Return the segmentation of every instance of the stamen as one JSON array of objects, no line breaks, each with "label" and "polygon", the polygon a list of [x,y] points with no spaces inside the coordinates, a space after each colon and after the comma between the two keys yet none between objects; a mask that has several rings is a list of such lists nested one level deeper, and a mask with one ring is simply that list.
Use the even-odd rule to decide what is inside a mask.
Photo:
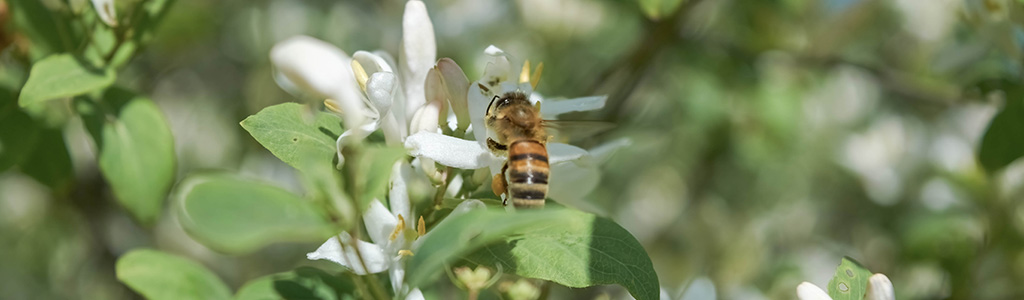
[{"label": "stamen", "polygon": [[425,235],[425,222],[423,217],[421,215],[418,221],[417,232],[419,237],[421,237]]},{"label": "stamen", "polygon": [[543,62],[539,62],[541,63],[538,63],[536,68],[531,78],[530,77],[530,82],[533,89],[536,90],[538,84],[543,70],[543,66],[544,66]]},{"label": "stamen", "polygon": [[414,256],[414,253],[410,250],[399,250],[398,253],[399,256]]},{"label": "stamen", "polygon": [[366,83],[368,80],[368,75],[365,70],[357,60],[352,60],[351,63],[354,74],[358,84],[361,90],[365,92],[366,90]]},{"label": "stamen", "polygon": [[338,101],[331,99],[325,99],[324,102],[325,107],[329,110],[336,113],[341,114],[342,114],[342,111],[340,107],[335,103]]},{"label": "stamen", "polygon": [[389,235],[389,240],[392,241],[396,240],[399,235],[401,232],[405,227],[405,222],[403,216],[400,214],[398,214],[398,222],[394,230],[390,236]]},{"label": "stamen", "polygon": [[526,60],[523,65],[519,78],[519,83],[525,83],[530,82],[530,64],[529,60]]}]

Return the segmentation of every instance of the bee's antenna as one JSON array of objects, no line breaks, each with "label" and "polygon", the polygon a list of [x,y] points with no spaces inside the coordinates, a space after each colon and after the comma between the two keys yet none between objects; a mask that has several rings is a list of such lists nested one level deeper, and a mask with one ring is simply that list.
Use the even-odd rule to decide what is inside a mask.
[{"label": "bee's antenna", "polygon": [[495,100],[496,100],[500,97],[497,95],[495,95],[490,102],[487,108],[486,112],[489,114],[492,106],[493,106]]}]

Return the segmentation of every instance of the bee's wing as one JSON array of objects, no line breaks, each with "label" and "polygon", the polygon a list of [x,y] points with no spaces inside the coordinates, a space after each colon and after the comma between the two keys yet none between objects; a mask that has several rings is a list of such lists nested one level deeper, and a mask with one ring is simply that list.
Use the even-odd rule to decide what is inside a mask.
[{"label": "bee's wing", "polygon": [[610,122],[596,121],[576,121],[554,120],[543,120],[543,124],[548,134],[554,137],[552,141],[565,143],[586,138],[605,132],[614,128],[615,124]]}]

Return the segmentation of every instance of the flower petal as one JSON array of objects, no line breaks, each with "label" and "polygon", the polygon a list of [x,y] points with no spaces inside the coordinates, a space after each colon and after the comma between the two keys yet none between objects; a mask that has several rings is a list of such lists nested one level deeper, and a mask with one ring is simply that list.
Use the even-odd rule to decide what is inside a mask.
[{"label": "flower petal", "polygon": [[421,290],[417,288],[410,291],[410,293],[406,296],[405,300],[425,300],[425,298]]},{"label": "flower petal", "polygon": [[604,164],[606,162],[620,149],[632,145],[632,140],[628,138],[619,138],[588,150],[589,154],[593,157],[593,162],[598,165]]},{"label": "flower petal", "polygon": [[588,166],[580,161],[566,161],[560,163],[552,164],[550,168],[550,173],[548,197],[564,205],[572,207],[601,216],[607,216],[609,212],[587,200],[587,196],[596,188],[600,181],[600,174],[595,166]]},{"label": "flower petal", "polygon": [[363,214],[363,218],[366,229],[369,234],[371,241],[378,244],[383,244],[388,241],[389,235],[394,231],[395,227],[398,223],[397,217],[393,214],[378,200],[374,199],[370,204],[368,208]]},{"label": "flower petal", "polygon": [[[379,246],[359,240],[355,240],[358,245],[359,254],[355,253],[351,247],[346,247],[343,251],[338,241],[338,237],[332,237],[323,244],[315,251],[307,254],[307,259],[312,260],[329,260],[349,268],[355,273],[359,275],[365,275],[369,273],[378,273],[387,270],[389,260],[382,249]],[[352,238],[346,231],[338,235],[342,242],[348,245],[352,245]],[[360,255],[363,259],[361,264],[359,259]]]},{"label": "flower petal", "polygon": [[374,53],[359,50],[355,52],[352,57],[352,59],[358,61],[360,64],[369,75],[377,72],[386,72],[395,73],[395,71],[389,64],[386,59]]},{"label": "flower petal", "polygon": [[560,143],[548,143],[547,146],[549,164],[553,165],[562,162],[576,160],[582,157],[589,155],[587,151],[581,148],[572,145]]},{"label": "flower petal", "polygon": [[389,270],[389,276],[393,291],[396,295],[399,294],[404,283],[404,278],[405,272],[404,267],[401,262],[401,256],[399,256],[394,258],[392,262],[393,264]]},{"label": "flower petal", "polygon": [[361,141],[378,128],[378,122],[374,121],[371,121],[367,123],[347,130],[340,135],[336,141],[336,147],[338,159],[337,168],[341,169],[345,161],[343,154],[343,150],[344,146]]},{"label": "flower petal", "polygon": [[868,286],[866,291],[865,300],[894,300],[895,298],[894,289],[892,283],[886,275],[880,273],[876,273],[869,278]]},{"label": "flower petal", "polygon": [[406,118],[411,119],[413,114],[425,103],[423,84],[427,74],[436,60],[436,47],[433,26],[423,2],[418,0],[414,0],[406,2],[402,25],[402,41],[399,59],[406,104]]},{"label": "flower petal", "polygon": [[499,160],[479,143],[472,141],[460,139],[432,132],[421,132],[412,135],[407,138],[405,142],[406,149],[410,151],[410,155],[423,158],[428,158],[446,166],[463,169],[477,169],[487,167],[493,162]]},{"label": "flower petal", "polygon": [[544,101],[541,106],[541,111],[542,117],[549,119],[553,119],[558,115],[570,112],[587,111],[603,108],[608,97],[603,95],[601,96],[594,96],[577,98],[562,100],[553,100],[549,99]]},{"label": "flower petal", "polygon": [[280,73],[290,83],[301,89],[318,97],[334,99],[344,113],[344,121],[346,128],[353,128],[363,123],[367,108],[362,103],[362,99],[351,70],[350,59],[344,52],[329,43],[307,36],[296,36],[277,43],[271,50],[270,57],[276,71]]},{"label": "flower petal", "polygon": [[393,216],[401,215],[405,218],[408,229],[412,229],[415,222],[415,218],[411,213],[411,206],[409,201],[408,184],[412,179],[414,170],[406,161],[400,160],[393,166],[390,180],[389,201],[389,205]]},{"label": "flower petal", "polygon": [[397,91],[398,83],[397,77],[391,72],[382,71],[373,73],[367,81],[366,90],[367,98],[369,103],[377,113],[379,118],[383,118],[389,111],[392,105],[393,96]]},{"label": "flower petal", "polygon": [[93,7],[97,12],[102,22],[109,26],[113,27],[117,25],[116,11],[114,3],[114,0],[92,0]]},{"label": "flower petal", "polygon": [[458,128],[464,131],[471,124],[467,100],[467,95],[470,83],[463,70],[451,58],[443,58],[437,62],[437,69],[440,71],[449,96],[449,103],[458,121]]},{"label": "flower petal", "polygon": [[487,108],[494,94],[487,90],[481,89],[479,82],[475,82],[470,85],[467,95],[467,102],[470,115],[470,119],[475,138],[481,145],[485,144],[488,132],[484,120]]},{"label": "flower petal", "polygon": [[803,300],[833,300],[827,293],[817,286],[811,283],[807,282],[803,282],[797,286],[797,295],[798,299]]}]

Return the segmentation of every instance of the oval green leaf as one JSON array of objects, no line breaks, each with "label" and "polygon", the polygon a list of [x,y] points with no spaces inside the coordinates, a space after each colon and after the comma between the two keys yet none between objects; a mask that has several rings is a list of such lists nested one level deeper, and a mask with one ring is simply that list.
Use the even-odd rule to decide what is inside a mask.
[{"label": "oval green leaf", "polygon": [[353,283],[346,277],[333,276],[322,270],[311,267],[301,267],[292,271],[264,276],[250,281],[240,288],[235,296],[235,300],[265,300],[288,299],[360,299],[355,294],[356,290]]},{"label": "oval green leaf", "polygon": [[636,299],[659,299],[659,283],[650,258],[639,242],[627,231],[612,221],[579,211],[557,208],[540,210],[531,210],[509,213],[498,210],[486,210],[474,211],[448,219],[439,224],[424,237],[409,264],[407,276],[412,286],[418,286],[435,277],[445,265],[457,258],[464,258],[474,263],[495,268],[499,263],[504,271],[527,277],[549,280],[570,287],[582,287],[610,284],[623,285]]},{"label": "oval green leaf", "polygon": [[118,202],[143,224],[152,224],[159,215],[165,198],[175,176],[175,154],[172,134],[163,115],[154,103],[148,99],[123,89],[113,88],[105,93],[102,100],[103,105],[98,106],[91,102],[82,100],[77,102],[77,108],[99,148],[98,161],[101,172],[110,184]]},{"label": "oval green leaf", "polygon": [[255,181],[222,175],[208,175],[188,178],[179,191],[180,198],[176,209],[183,227],[190,236],[219,251],[231,253],[242,253],[251,251],[275,242],[322,242],[335,233],[331,223],[313,204],[283,189]]},{"label": "oval green leaf", "polygon": [[339,117],[331,114],[312,110],[307,106],[296,103],[284,103],[265,108],[256,114],[248,117],[240,123],[256,140],[273,154],[286,163],[297,169],[302,170],[307,161],[306,155],[310,155],[325,164],[332,164],[336,154],[336,140],[342,131]]},{"label": "oval green leaf", "polygon": [[47,57],[39,61],[32,66],[28,79],[23,88],[19,97],[19,105],[23,107],[55,99],[80,95],[110,86],[114,82],[116,75],[112,70],[99,68],[90,65],[84,61],[69,54],[60,54]]},{"label": "oval green leaf", "polygon": [[1006,105],[991,121],[981,141],[979,152],[979,160],[986,170],[993,172],[1001,169],[1024,155],[1024,118],[1024,91],[1019,88],[1006,89]]},{"label": "oval green leaf", "polygon": [[154,250],[143,249],[131,251],[119,258],[116,264],[116,275],[119,280],[138,293],[148,299],[159,300],[166,299],[170,300],[183,299],[230,299],[231,295],[228,287],[214,274],[200,264],[184,258]]}]

